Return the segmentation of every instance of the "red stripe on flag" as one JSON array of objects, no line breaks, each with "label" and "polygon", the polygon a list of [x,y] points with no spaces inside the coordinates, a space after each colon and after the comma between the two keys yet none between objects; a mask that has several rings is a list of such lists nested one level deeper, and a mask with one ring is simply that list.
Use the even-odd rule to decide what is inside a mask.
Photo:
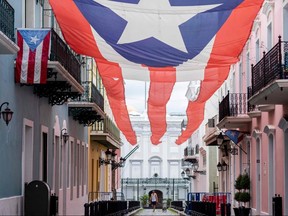
[{"label": "red stripe on flag", "polygon": [[133,131],[128,112],[125,100],[124,83],[121,70],[118,65],[112,64],[109,62],[105,63],[101,62],[102,63],[97,63],[99,70],[100,75],[102,79],[104,87],[105,87],[110,106],[113,113],[114,118],[117,124],[117,125],[124,135],[129,143],[133,145],[137,143],[136,133]]},{"label": "red stripe on flag", "polygon": [[17,54],[16,62],[15,75],[15,81],[16,83],[20,83],[21,75],[21,69],[23,54],[23,39],[20,33],[18,31],[17,34],[17,41],[18,45],[20,48],[20,49]]},{"label": "red stripe on flag", "polygon": [[33,84],[34,82],[34,77],[35,67],[35,63],[36,49],[35,51],[31,51],[29,48],[28,66],[27,75],[27,83],[29,84]]},{"label": "red stripe on flag", "polygon": [[45,37],[43,41],[42,57],[41,64],[41,71],[40,82],[41,84],[45,84],[47,80],[47,74],[48,58],[49,52],[50,40],[50,36],[51,32],[49,31],[47,35]]},{"label": "red stripe on flag", "polygon": [[187,116],[187,124],[186,128],[178,138],[175,142],[177,145],[181,144],[187,140],[199,126],[203,120],[204,116],[204,112],[205,102],[200,103],[194,102],[189,102],[186,112]]},{"label": "red stripe on flag", "polygon": [[164,67],[160,69],[154,68],[149,68],[150,72],[150,83],[148,103],[148,115],[150,123],[151,131],[152,134],[150,139],[151,139],[152,144],[156,144],[156,145],[161,143],[160,141],[161,137],[165,134],[167,128],[166,117],[166,106],[170,98],[174,85],[176,81],[176,69],[171,67],[172,68],[166,68],[167,70],[166,72]]}]

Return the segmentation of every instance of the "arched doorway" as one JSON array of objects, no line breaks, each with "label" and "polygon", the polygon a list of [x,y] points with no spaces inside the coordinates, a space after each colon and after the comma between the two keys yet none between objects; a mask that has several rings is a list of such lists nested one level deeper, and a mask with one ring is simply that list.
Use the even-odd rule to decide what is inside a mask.
[{"label": "arched doorway", "polygon": [[163,192],[159,190],[150,190],[148,194],[149,194],[149,199],[151,197],[151,193],[154,191],[156,192],[158,198],[158,202],[156,208],[162,208],[163,202]]}]

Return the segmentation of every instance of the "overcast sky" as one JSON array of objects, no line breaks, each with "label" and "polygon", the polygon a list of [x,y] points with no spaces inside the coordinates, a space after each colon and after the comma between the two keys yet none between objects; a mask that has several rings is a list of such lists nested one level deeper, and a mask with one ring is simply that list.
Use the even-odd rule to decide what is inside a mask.
[{"label": "overcast sky", "polygon": [[[126,101],[128,109],[131,108],[140,113],[142,113],[145,109],[145,82],[141,81],[129,80],[125,80],[125,93]],[[185,96],[189,82],[177,82],[174,87],[171,97],[167,105],[167,113],[176,112],[180,112],[185,114],[188,102],[187,98]],[[149,83],[146,83],[146,102],[147,100],[149,88]]]}]

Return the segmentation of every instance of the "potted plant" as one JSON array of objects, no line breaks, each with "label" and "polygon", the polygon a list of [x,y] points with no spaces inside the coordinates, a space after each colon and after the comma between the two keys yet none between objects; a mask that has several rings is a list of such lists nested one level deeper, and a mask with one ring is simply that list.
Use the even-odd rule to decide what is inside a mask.
[{"label": "potted plant", "polygon": [[234,198],[239,204],[238,208],[234,208],[234,210],[235,216],[245,216],[250,214],[250,212],[251,208],[247,207],[247,205],[246,203],[250,201],[251,198],[250,193],[250,178],[248,174],[246,173],[244,174],[239,174],[239,175],[235,181],[235,185],[234,186],[237,191],[234,196]]},{"label": "potted plant", "polygon": [[140,199],[143,209],[144,207],[148,207],[148,205],[149,198],[148,194],[145,194],[141,196]]},{"label": "potted plant", "polygon": [[173,199],[169,198],[167,200],[167,208],[170,208],[170,205],[172,200]]}]

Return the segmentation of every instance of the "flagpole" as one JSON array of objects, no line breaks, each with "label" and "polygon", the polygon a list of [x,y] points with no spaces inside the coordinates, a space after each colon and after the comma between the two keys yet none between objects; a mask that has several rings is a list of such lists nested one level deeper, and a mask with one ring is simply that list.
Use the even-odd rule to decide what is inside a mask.
[{"label": "flagpole", "polygon": [[242,147],[241,147],[237,144],[233,143],[236,145],[241,149],[239,150],[242,150],[247,156],[247,152],[242,149]]}]

